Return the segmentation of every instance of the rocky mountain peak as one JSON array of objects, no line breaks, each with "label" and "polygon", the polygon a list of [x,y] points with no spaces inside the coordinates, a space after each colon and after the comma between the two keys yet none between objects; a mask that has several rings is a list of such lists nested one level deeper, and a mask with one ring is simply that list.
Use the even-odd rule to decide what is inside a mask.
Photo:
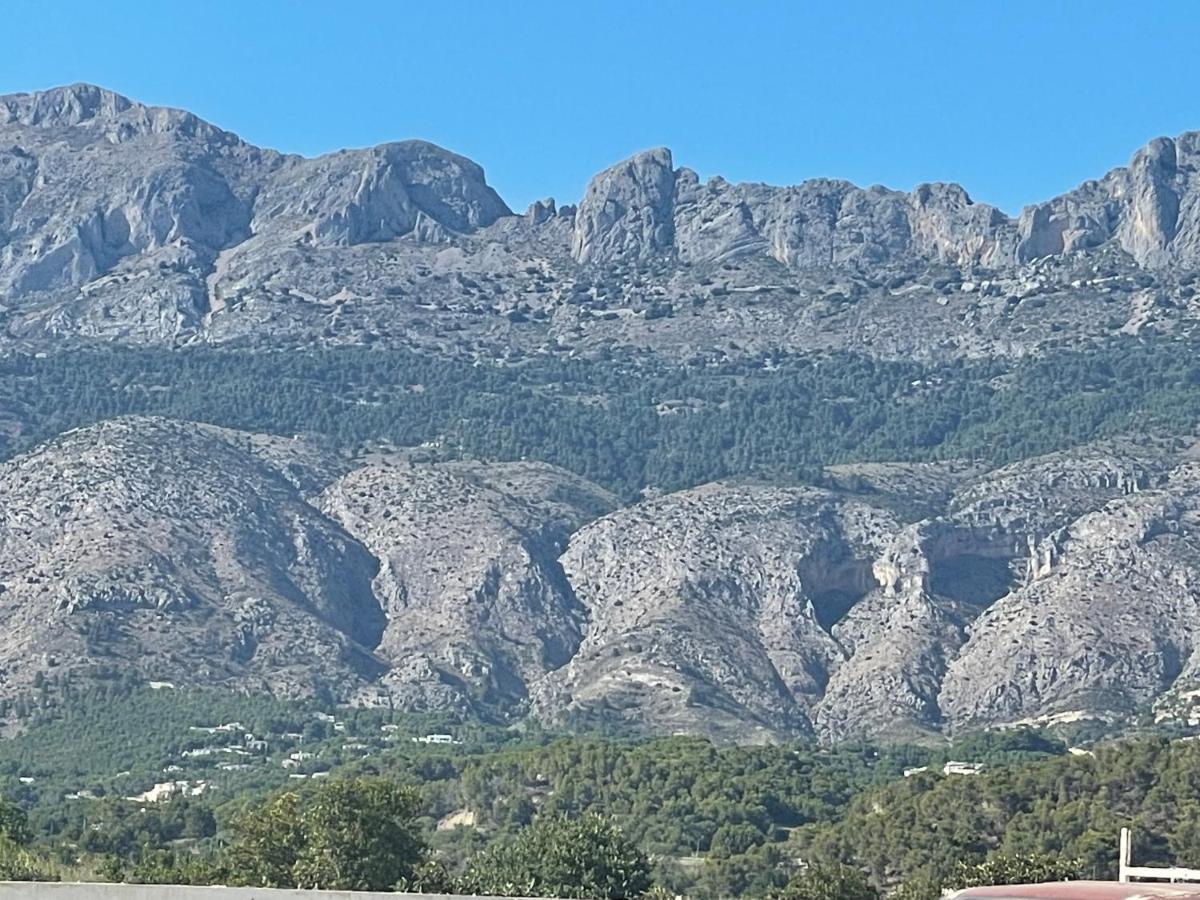
[{"label": "rocky mountain peak", "polygon": [[580,263],[605,261],[620,257],[640,259],[670,251],[674,242],[674,220],[675,176],[670,149],[656,148],[641,152],[597,174],[591,181],[577,210],[571,250],[573,258]]},{"label": "rocky mountain peak", "polygon": [[[853,347],[884,356],[1022,355],[1058,341],[1195,320],[1186,269],[1200,265],[1200,137],[1195,133],[1153,140],[1124,167],[1011,217],[953,184],[921,184],[910,193],[823,177],[788,186],[732,182],[678,166],[667,148],[645,150],[595,175],[578,206],[542,200],[515,216],[470,159],[423,141],[404,141],[306,158],[256,148],[184,111],[146,106],[92,85],[0,97],[0,344],[38,350],[62,341],[120,340],[127,343],[366,343],[479,346],[498,354],[594,350],[607,345],[646,346],[678,357]],[[1155,280],[1166,293],[1145,292]]]},{"label": "rocky mountain peak", "polygon": [[0,97],[0,108],[4,115],[3,124],[14,123],[30,126],[71,126],[98,119],[113,120],[126,111],[141,105],[120,94],[91,84],[78,83],[34,93],[20,93]]},{"label": "rocky mountain peak", "polygon": [[55,131],[80,128],[89,134],[99,134],[107,142],[117,144],[142,136],[172,134],[182,139],[195,139],[219,145],[246,146],[239,138],[184,110],[144,105],[113,91],[92,84],[79,83],[33,93],[12,94],[0,97],[0,126],[13,125]]},{"label": "rocky mountain peak", "polygon": [[513,213],[486,182],[483,169],[474,162],[428,142],[415,140],[385,144],[365,150],[345,150],[312,159],[293,158],[273,174],[257,200],[252,230],[257,233],[282,229],[309,245],[341,246],[384,241],[408,235],[435,241],[444,240],[448,233],[469,232]]},{"label": "rocky mountain peak", "polygon": [[141,287],[115,317],[110,302],[95,311],[102,319],[147,322],[159,336],[195,330],[216,298],[208,286],[219,256],[227,251],[292,252],[298,246],[343,247],[404,237],[438,243],[512,215],[475,163],[425,141],[405,141],[307,159],[255,148],[185,111],[140,105],[116,93],[90,85],[75,85],[34,94],[0,97],[0,299],[0,303],[41,295],[70,304],[65,318],[89,317],[90,286],[112,290],[133,281]]},{"label": "rocky mountain peak", "polygon": [[1093,249],[1111,240],[1147,269],[1194,264],[1200,257],[1200,181],[1197,177],[1198,135],[1190,132],[1176,139],[1158,137],[1136,153],[1130,164],[1059,197],[1027,208],[1017,220],[989,205],[975,202],[961,185],[939,183],[921,184],[908,195],[878,186],[863,188],[842,180],[818,177],[788,188],[754,183],[732,184],[717,176],[704,182],[690,169],[673,170],[670,152],[664,148],[642,152],[598,174],[589,185],[576,220],[571,253],[578,262],[605,262],[620,258],[639,260],[668,253],[693,262],[718,261],[735,256],[766,255],[794,269],[904,265],[921,260],[1005,269],[1040,258]]}]

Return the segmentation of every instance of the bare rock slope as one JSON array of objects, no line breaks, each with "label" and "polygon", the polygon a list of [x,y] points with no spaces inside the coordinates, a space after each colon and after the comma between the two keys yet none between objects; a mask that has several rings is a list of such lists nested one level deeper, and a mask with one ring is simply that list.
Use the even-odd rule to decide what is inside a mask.
[{"label": "bare rock slope", "polygon": [[1200,601],[1194,563],[1194,463],[1158,449],[1106,445],[1029,461],[979,476],[963,470],[942,515],[906,524],[897,520],[884,493],[857,495],[734,484],[714,485],[668,496],[605,517],[578,531],[563,558],[564,569],[589,613],[589,627],[575,659],[538,685],[537,708],[553,719],[597,718],[751,740],[813,730],[828,741],[865,736],[898,738],[1017,722],[1093,718],[1123,721],[1156,703],[1173,715],[1185,714],[1196,677],[1192,660]]},{"label": "bare rock slope", "polygon": [[813,734],[828,742],[863,737],[909,738],[1004,724],[1096,718],[1122,724],[1152,711],[1158,718],[1195,719],[1200,667],[1200,472],[1191,446],[1111,441],[983,472],[964,465],[840,465],[822,489],[724,481],[627,505],[574,475],[537,463],[421,462],[394,450],[349,460],[314,443],[154,418],[126,418],[70,432],[0,466],[0,608],[8,625],[0,649],[0,697],[21,696],[35,685],[127,674],[146,681],[235,686],[296,696],[323,690],[347,700],[429,710],[458,710],[508,722],[528,714],[568,725],[615,725],[632,731],[702,733],[724,740],[763,741]]},{"label": "bare rock slope", "polygon": [[384,695],[411,706],[511,713],[527,696],[529,684],[570,660],[579,644],[585,614],[557,561],[572,530],[617,506],[614,498],[595,486],[550,466],[524,463],[416,465],[386,456],[372,461],[329,486],[320,499],[321,506],[361,540],[381,561],[374,587],[388,619],[378,649],[393,665],[383,680]]},{"label": "bare rock slope", "polygon": [[627,727],[708,733],[745,740],[812,731],[810,716],[842,654],[831,629],[872,582],[869,561],[897,523],[883,511],[815,489],[715,484],[645,502],[605,517],[577,532],[563,558],[564,569],[588,615],[587,635],[574,658],[538,685],[537,707],[547,716],[622,721]]},{"label": "bare rock slope", "polygon": [[1200,318],[1200,298],[1189,275],[1200,262],[1200,131],[1155,140],[1136,153],[1129,165],[1011,217],[950,184],[924,184],[909,193],[821,178],[786,187],[701,179],[663,148],[642,152],[596,175],[577,207],[539,200],[525,215],[513,215],[472,161],[420,140],[305,158],[257,148],[187,112],[142,105],[93,85],[0,97],[0,348],[44,349],[105,339],[132,344],[377,345],[508,358],[571,348],[579,353],[650,352],[671,358],[846,348],[883,357],[1022,354],[1052,344],[1085,343],[1119,328],[1189,332]]},{"label": "bare rock slope", "polygon": [[386,620],[370,588],[376,561],[351,536],[312,508],[280,471],[254,451],[246,437],[210,427],[157,419],[128,419],[74,431],[0,467],[0,601],[7,627],[0,648],[1,685],[7,694],[28,685],[38,673],[102,674],[106,670],[129,670],[149,680],[266,688],[290,696],[362,682],[378,676],[384,665],[373,654]]}]

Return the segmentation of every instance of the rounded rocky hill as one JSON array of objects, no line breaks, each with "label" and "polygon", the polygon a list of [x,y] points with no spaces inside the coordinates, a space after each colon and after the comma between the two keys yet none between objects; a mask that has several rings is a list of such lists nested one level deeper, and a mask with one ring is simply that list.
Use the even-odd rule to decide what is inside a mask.
[{"label": "rounded rocky hill", "polygon": [[571,727],[614,727],[646,733],[700,733],[722,740],[915,738],[988,726],[1097,718],[1121,724],[1153,706],[1160,718],[1190,718],[1199,690],[1194,651],[1200,630],[1197,469],[1188,445],[1109,442],[985,471],[962,465],[861,464],[835,467],[825,488],[722,481],[625,505],[580,477],[539,463],[423,462],[395,449],[350,459],[310,440],[250,434],[192,423],[136,416],[76,429],[0,466],[0,608],[10,625],[0,646],[0,696],[19,697],[33,686],[126,674],[145,681],[231,686],[288,695],[328,692],[351,702],[466,713],[501,722],[530,715]]},{"label": "rounded rocky hill", "polygon": [[0,605],[8,627],[0,644],[1,690],[8,695],[28,685],[37,674],[74,679],[129,671],[144,679],[189,684],[228,684],[292,695],[332,689],[338,692],[377,676],[385,666],[373,655],[386,621],[369,585],[378,565],[353,537],[311,507],[279,469],[255,452],[248,436],[190,423],[134,417],[74,430],[0,467]]},{"label": "rounded rocky hill", "polygon": [[492,716],[518,713],[533,682],[569,661],[577,651],[586,617],[558,560],[573,530],[617,506],[616,498],[582,479],[548,465],[527,463],[415,465],[403,459],[386,456],[374,459],[332,484],[320,497],[320,507],[352,533],[380,560],[373,586],[388,619],[377,651],[393,664],[379,688],[380,699],[417,708],[454,708]]}]

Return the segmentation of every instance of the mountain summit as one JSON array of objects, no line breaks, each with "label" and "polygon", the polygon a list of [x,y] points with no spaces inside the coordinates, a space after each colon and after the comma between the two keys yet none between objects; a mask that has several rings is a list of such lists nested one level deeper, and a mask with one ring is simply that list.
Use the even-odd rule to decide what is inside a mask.
[{"label": "mountain summit", "polygon": [[[595,176],[576,207],[544,201],[520,217],[490,188],[479,165],[425,141],[405,141],[307,159],[255,147],[185,111],[146,106],[94,85],[74,85],[39,93],[0,96],[0,337],[0,345],[29,348],[102,339],[137,344],[296,342],[414,344],[444,350],[451,331],[486,347],[517,346],[523,353],[559,345],[646,344],[635,322],[615,328],[608,310],[627,309],[661,319],[658,352],[691,353],[711,343],[718,298],[746,291],[756,297],[756,321],[779,313],[801,328],[750,326],[742,305],[719,325],[737,344],[799,352],[846,341],[838,302],[806,323],[796,318],[793,297],[849,297],[885,332],[870,348],[879,353],[1027,352],[1048,339],[1041,325],[1015,330],[1003,309],[992,334],[940,334],[935,346],[901,333],[891,296],[903,288],[913,307],[932,285],[988,283],[987,291],[1009,297],[1143,272],[1167,279],[1200,263],[1200,132],[1154,140],[1124,167],[1010,218],[951,184],[925,184],[908,193],[820,178],[788,188],[700,179],[663,148],[641,152]],[[1081,338],[1097,327],[1088,303],[1064,311],[1059,329]],[[631,268],[647,270],[636,291],[609,278]],[[816,336],[827,319],[839,335]]]}]

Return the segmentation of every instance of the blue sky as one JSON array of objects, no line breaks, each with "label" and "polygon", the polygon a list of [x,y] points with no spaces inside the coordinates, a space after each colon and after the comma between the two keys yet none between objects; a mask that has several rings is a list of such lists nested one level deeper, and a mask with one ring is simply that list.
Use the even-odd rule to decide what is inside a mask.
[{"label": "blue sky", "polygon": [[1013,212],[1126,162],[1133,150],[1153,136],[1200,129],[1200,2],[828,2],[523,1],[519,2],[277,2],[273,0],[88,0],[3,0],[0,94],[81,81],[95,82],[146,102],[184,107],[258,144],[308,154],[411,137],[432,140],[481,162],[493,184],[514,209],[546,194],[573,203],[593,172],[642,148],[663,145],[702,175],[787,184],[822,175],[907,189],[924,180],[959,181],[976,197]]}]

